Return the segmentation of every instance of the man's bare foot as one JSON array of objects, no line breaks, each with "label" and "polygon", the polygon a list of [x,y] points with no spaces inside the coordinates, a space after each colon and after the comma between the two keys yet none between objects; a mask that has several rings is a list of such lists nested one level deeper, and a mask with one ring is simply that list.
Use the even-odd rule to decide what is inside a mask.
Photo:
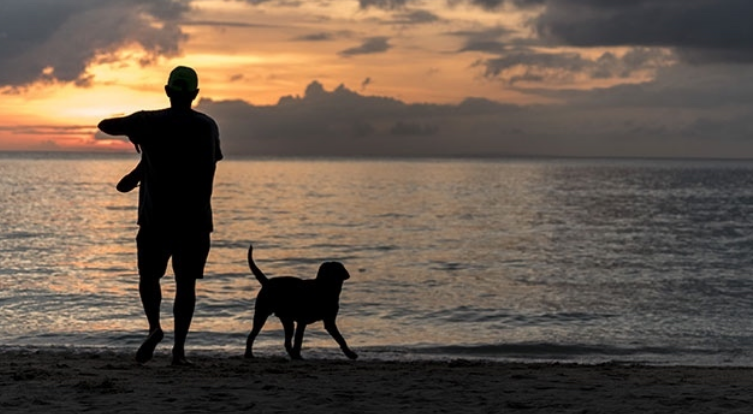
[{"label": "man's bare foot", "polygon": [[195,365],[194,363],[189,360],[184,356],[173,356],[172,364],[170,365],[175,366],[183,366],[190,367]]},{"label": "man's bare foot", "polygon": [[162,330],[158,328],[150,333],[146,340],[142,344],[139,348],[136,354],[136,361],[141,364],[143,364],[147,362],[153,358],[154,352],[157,345],[161,342],[164,337],[164,334]]}]

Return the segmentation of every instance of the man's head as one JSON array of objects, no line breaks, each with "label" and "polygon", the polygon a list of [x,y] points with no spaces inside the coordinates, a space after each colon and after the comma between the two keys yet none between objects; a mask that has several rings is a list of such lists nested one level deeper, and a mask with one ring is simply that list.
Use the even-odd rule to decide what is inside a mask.
[{"label": "man's head", "polygon": [[199,91],[198,86],[198,77],[195,71],[191,68],[184,66],[178,66],[171,71],[165,89],[166,93],[173,103],[179,102],[182,103],[190,103],[197,95]]}]

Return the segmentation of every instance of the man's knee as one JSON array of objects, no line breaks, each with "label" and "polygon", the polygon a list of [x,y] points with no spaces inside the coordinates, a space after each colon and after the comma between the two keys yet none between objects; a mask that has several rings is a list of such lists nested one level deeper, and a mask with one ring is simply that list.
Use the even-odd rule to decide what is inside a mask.
[{"label": "man's knee", "polygon": [[176,298],[184,298],[186,299],[195,298],[196,294],[196,279],[187,277],[176,277]]},{"label": "man's knee", "polygon": [[153,275],[139,275],[139,286],[145,288],[156,287],[160,287],[161,276],[152,274]]}]

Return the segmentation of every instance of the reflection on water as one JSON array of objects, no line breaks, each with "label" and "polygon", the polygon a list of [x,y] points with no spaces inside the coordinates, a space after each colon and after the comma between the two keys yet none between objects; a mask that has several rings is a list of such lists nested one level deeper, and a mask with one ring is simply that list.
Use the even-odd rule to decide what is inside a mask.
[{"label": "reflection on water", "polygon": [[[251,324],[253,299],[259,286],[246,267],[245,251],[253,241],[259,266],[272,276],[293,275],[313,278],[321,261],[340,260],[351,270],[341,298],[340,328],[354,349],[428,349],[508,357],[521,352],[595,354],[597,348],[614,357],[674,354],[692,361],[707,353],[743,361],[753,339],[746,330],[753,311],[753,283],[746,272],[751,266],[753,195],[753,163],[637,161],[499,161],[227,160],[219,163],[214,200],[216,229],[205,280],[199,283],[199,301],[189,344],[203,348],[241,350]],[[136,163],[135,158],[102,157],[96,158],[4,158],[0,164],[0,225],[0,319],[7,344],[75,344],[115,346],[137,344],[146,327],[137,296],[135,271],[136,193],[119,194],[113,184]],[[258,343],[261,350],[282,351],[281,326],[275,321],[268,323]],[[334,342],[317,326],[308,331],[304,346],[334,348]],[[170,298],[174,287],[168,276],[164,284],[165,298]],[[170,326],[170,300],[164,300],[163,312]]]}]

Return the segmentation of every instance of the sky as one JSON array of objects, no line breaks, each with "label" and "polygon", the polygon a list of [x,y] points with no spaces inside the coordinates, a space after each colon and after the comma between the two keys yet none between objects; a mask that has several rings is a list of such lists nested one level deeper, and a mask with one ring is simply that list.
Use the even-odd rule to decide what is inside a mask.
[{"label": "sky", "polygon": [[753,150],[753,1],[747,0],[97,0],[1,0],[0,5],[0,151],[134,151],[123,138],[104,135],[95,128],[100,119],[168,106],[163,88],[170,70],[179,65],[192,66],[199,73],[200,93],[194,107],[218,121],[223,149],[227,156],[559,156],[752,158]]}]

